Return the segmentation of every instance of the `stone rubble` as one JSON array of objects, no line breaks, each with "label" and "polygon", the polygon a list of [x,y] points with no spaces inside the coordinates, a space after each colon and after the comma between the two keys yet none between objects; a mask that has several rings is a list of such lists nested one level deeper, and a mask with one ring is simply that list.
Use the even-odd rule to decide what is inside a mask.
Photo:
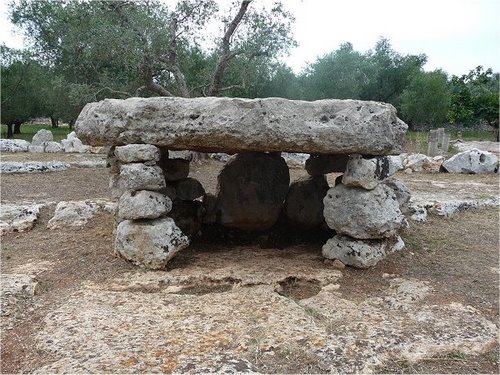
[{"label": "stone rubble", "polygon": [[20,232],[30,230],[33,228],[38,218],[41,205],[39,204],[23,204],[21,205],[2,202],[0,206],[0,235],[11,232]]},{"label": "stone rubble", "polygon": [[35,161],[31,162],[0,162],[0,173],[25,173],[48,172],[67,170],[70,166],[70,164],[64,162],[56,161],[42,162]]},{"label": "stone rubble", "polygon": [[30,143],[27,141],[19,139],[7,139],[1,138],[0,141],[0,152],[28,152],[28,150]]}]

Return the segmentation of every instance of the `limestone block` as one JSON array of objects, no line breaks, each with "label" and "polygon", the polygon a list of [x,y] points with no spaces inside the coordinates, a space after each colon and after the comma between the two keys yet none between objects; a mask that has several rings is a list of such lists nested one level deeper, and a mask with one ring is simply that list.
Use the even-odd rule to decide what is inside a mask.
[{"label": "limestone block", "polygon": [[151,269],[160,269],[165,267],[170,259],[179,251],[185,248],[189,245],[189,240],[175,224],[173,219],[169,218],[160,218],[162,219],[133,221],[127,220],[122,222],[118,225],[116,233],[115,248],[116,253],[135,264]]},{"label": "limestone block", "polygon": [[246,230],[266,230],[273,226],[276,222],[282,209],[289,185],[290,178],[288,168],[284,159],[278,155],[259,153],[236,154],[224,167],[218,176],[217,197],[217,212],[220,225]]},{"label": "limestone block", "polygon": [[193,178],[185,178],[176,182],[172,184],[175,187],[176,197],[182,200],[193,200],[197,198],[201,197],[205,194],[205,190],[202,185],[199,181]]},{"label": "limestone block", "polygon": [[401,212],[405,215],[409,214],[410,210],[409,208],[409,204],[411,196],[411,192],[407,187],[402,181],[395,178],[389,178],[384,181],[384,184],[391,188],[394,192],[400,208]]},{"label": "limestone block", "polygon": [[499,164],[497,156],[490,152],[477,149],[473,149],[459,153],[453,156],[449,159],[443,162],[442,166],[447,172],[454,173],[483,174],[481,173],[497,173],[499,168]]},{"label": "limestone block", "polygon": [[132,163],[130,164],[125,164],[120,166],[120,173],[116,182],[116,188],[123,193],[127,190],[158,190],[165,187],[165,181],[162,170],[157,166],[149,166],[142,163]]},{"label": "limestone block", "polygon": [[396,251],[404,249],[405,245],[400,236],[396,236],[379,240],[361,240],[352,238],[348,236],[337,235],[328,240],[322,248],[322,253],[325,258],[330,259],[335,259],[340,260],[343,264],[359,268],[368,268],[374,266],[380,261],[386,258],[386,256]]},{"label": "limestone block", "polygon": [[394,236],[406,223],[403,215],[400,210],[396,195],[393,190],[384,184],[380,184],[371,190],[353,187],[348,187],[342,184],[340,184],[330,189],[324,199],[324,215],[328,226],[339,234],[345,234],[358,239],[374,239]]},{"label": "limestone block", "polygon": [[48,172],[67,170],[70,166],[70,164],[63,162],[56,161],[42,162],[4,162],[0,163],[0,173],[27,173]]},{"label": "limestone block", "polygon": [[83,226],[97,213],[99,206],[97,203],[89,201],[62,201],[57,204],[54,215],[47,224],[47,228],[53,230],[68,227],[78,227]]},{"label": "limestone block", "polygon": [[166,196],[158,192],[143,190],[138,191],[127,191],[123,193],[119,200],[117,216],[119,220],[153,219],[155,219],[169,212],[172,207],[172,201]]},{"label": "limestone block", "polygon": [[389,177],[400,169],[398,163],[402,166],[401,159],[397,157],[390,158],[386,156],[382,156],[368,159],[364,158],[360,155],[351,155],[348,161],[343,177],[342,183],[347,186],[360,187],[367,189],[374,189],[379,183],[379,182]]},{"label": "limestone block", "polygon": [[160,160],[160,152],[157,146],[146,144],[127,144],[129,145],[115,147],[114,152],[116,157],[120,162],[124,163],[143,162],[152,161],[156,162]]},{"label": "limestone block", "polygon": [[31,145],[28,141],[16,139],[7,139],[1,138],[0,141],[0,152],[28,152],[28,147]]},{"label": "limestone block", "polygon": [[32,144],[28,146],[28,152],[33,153],[41,153],[45,152],[45,145],[34,145]]},{"label": "limestone block", "polygon": [[75,126],[78,137],[87,144],[95,146],[136,143],[153,144],[173,150],[189,150],[203,152],[292,152],[316,154],[349,154],[382,155],[399,153],[405,141],[406,124],[397,118],[395,108],[390,104],[370,101],[350,100],[320,100],[311,102],[290,100],[279,98],[251,99],[214,97],[186,98],[174,97],[156,97],[152,98],[107,99],[99,102],[87,104],[81,112]]},{"label": "limestone block", "polygon": [[29,230],[33,228],[39,216],[39,210],[41,205],[21,205],[5,203],[0,204],[0,235],[9,232],[20,232]]},{"label": "limestone block", "polygon": [[44,146],[46,142],[52,142],[53,140],[53,135],[51,131],[45,129],[41,129],[33,136],[31,144],[33,146]]},{"label": "limestone block", "polygon": [[318,175],[322,175],[335,172],[340,173],[344,173],[349,157],[349,155],[344,154],[338,155],[312,155],[306,160],[305,164],[305,168],[308,174],[313,176]]},{"label": "limestone block", "polygon": [[176,181],[184,179],[188,177],[189,173],[190,161],[185,159],[178,158],[174,159],[164,159],[163,156],[158,165],[162,168],[164,176],[166,181]]},{"label": "limestone block", "polygon": [[329,188],[328,183],[324,175],[318,175],[297,180],[290,185],[286,199],[284,211],[288,220],[297,225],[308,227],[318,227],[325,223],[323,213],[324,207],[323,200]]},{"label": "limestone block", "polygon": [[47,142],[45,145],[45,149],[44,151],[48,153],[57,153],[62,151],[62,149],[61,145],[57,142]]}]

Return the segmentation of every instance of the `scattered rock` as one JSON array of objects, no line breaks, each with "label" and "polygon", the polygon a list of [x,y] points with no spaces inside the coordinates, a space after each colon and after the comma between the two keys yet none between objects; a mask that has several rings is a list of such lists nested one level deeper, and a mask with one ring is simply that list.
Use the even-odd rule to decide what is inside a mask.
[{"label": "scattered rock", "polygon": [[118,205],[117,217],[121,220],[150,219],[155,219],[169,212],[172,208],[172,201],[166,196],[158,192],[143,190],[138,191],[126,191],[120,198]]},{"label": "scattered rock", "polygon": [[119,255],[135,264],[151,269],[160,269],[165,267],[170,259],[179,251],[185,248],[189,245],[189,240],[175,224],[174,220],[170,218],[161,218],[163,219],[134,221],[127,220],[122,222],[118,225],[116,233],[115,250]]},{"label": "scattered rock", "polygon": [[108,99],[95,103],[88,103],[81,112],[75,126],[79,137],[86,143],[96,146],[135,143],[148,143],[175,150],[189,150],[203,152],[291,152],[321,154],[357,153],[371,155],[382,155],[400,152],[405,140],[406,124],[397,118],[395,108],[389,104],[371,101],[343,100],[296,101],[278,98],[251,99],[216,97],[183,98],[177,97],[155,97],[151,98]]},{"label": "scattered rock", "polygon": [[71,153],[87,153],[92,151],[92,147],[83,144],[79,138],[77,137],[75,132],[74,131],[68,134],[66,139],[61,140],[61,146],[64,151],[64,152]]},{"label": "scattered rock", "polygon": [[349,159],[349,155],[345,154],[339,154],[337,155],[310,155],[305,164],[305,168],[308,174],[313,176],[318,175],[323,175],[335,172],[339,173],[343,173],[345,170]]},{"label": "scattered rock", "polygon": [[[0,277],[1,292],[0,295],[1,307],[0,316],[5,317],[10,315],[16,311],[16,305],[20,304],[19,310],[24,308],[23,304],[27,301],[31,300],[34,295],[38,293],[38,281],[32,276],[24,274],[8,274],[1,272]],[[2,328],[4,330],[11,325],[9,321],[2,321]]]},{"label": "scattered rock", "polygon": [[340,260],[343,264],[359,268],[368,268],[374,266],[380,261],[386,258],[386,256],[396,251],[402,250],[405,246],[401,237],[397,236],[380,240],[361,240],[352,238],[348,236],[337,235],[328,240],[326,244],[322,247],[322,253],[325,258]]},{"label": "scattered rock", "polygon": [[48,153],[57,153],[62,151],[62,149],[61,145],[57,142],[47,142],[45,146],[45,147],[44,151]]},{"label": "scattered rock", "polygon": [[84,226],[97,212],[99,207],[97,203],[89,201],[62,201],[57,204],[54,215],[49,221],[46,228],[53,230],[68,227],[77,227]]},{"label": "scattered rock", "polygon": [[277,155],[261,153],[246,153],[237,155],[225,165],[218,177],[217,196],[217,214],[219,223],[225,226],[246,230],[266,230],[273,226],[276,222],[282,209],[288,190],[290,177],[288,167],[284,159]]},{"label": "scattered rock", "polygon": [[4,162],[0,163],[0,173],[24,173],[47,172],[60,171],[68,169],[70,165],[64,162],[54,161],[50,161],[48,162]]},{"label": "scattered rock", "polygon": [[286,199],[284,210],[287,218],[294,224],[309,227],[318,227],[326,223],[323,214],[324,207],[323,200],[329,188],[328,183],[324,175],[312,176],[295,181],[290,185]]},{"label": "scattered rock", "polygon": [[28,152],[28,148],[31,144],[27,141],[19,139],[8,139],[0,138],[0,152]]},{"label": "scattered rock", "polygon": [[146,162],[151,161],[156,162],[160,160],[160,150],[156,146],[148,144],[130,144],[123,146],[118,146],[114,149],[114,153],[119,162],[125,163],[142,162]]},{"label": "scattered rock", "polygon": [[33,153],[44,153],[45,151],[45,145],[29,145],[28,148],[28,152]]},{"label": "scattered rock", "polygon": [[393,190],[384,184],[380,184],[372,190],[368,190],[350,187],[340,184],[329,190],[324,200],[325,209],[324,214],[328,226],[339,234],[345,234],[358,239],[374,239],[394,236],[405,224],[404,217],[400,210],[396,195]]},{"label": "scattered rock", "polygon": [[473,150],[464,151],[453,156],[449,159],[443,162],[442,166],[447,172],[454,173],[466,173],[470,174],[493,173],[498,173],[499,164],[498,159],[493,153],[476,149],[471,149]]},{"label": "scattered rock", "polygon": [[33,146],[41,146],[45,147],[46,144],[53,141],[53,135],[51,131],[46,129],[41,129],[33,136],[31,144]]},{"label": "scattered rock", "polygon": [[423,154],[412,154],[407,156],[403,163],[404,168],[406,173],[419,172],[425,171],[435,173],[439,172],[444,159],[442,156],[437,156],[433,158]]},{"label": "scattered rock", "polygon": [[20,232],[29,230],[33,228],[39,216],[39,210],[41,205],[36,204],[34,205],[21,205],[5,203],[0,204],[0,235],[10,232]]}]

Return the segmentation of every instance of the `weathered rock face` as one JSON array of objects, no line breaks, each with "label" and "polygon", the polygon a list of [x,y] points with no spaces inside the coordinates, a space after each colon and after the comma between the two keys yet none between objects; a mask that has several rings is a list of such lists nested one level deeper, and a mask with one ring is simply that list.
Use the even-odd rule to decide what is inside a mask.
[{"label": "weathered rock face", "polygon": [[47,229],[58,229],[71,226],[76,227],[85,225],[97,212],[99,207],[97,203],[89,201],[62,201],[57,204],[54,215],[47,224]]},{"label": "weathered rock face", "polygon": [[494,154],[487,151],[483,151],[476,149],[462,152],[443,162],[442,167],[447,171],[451,173],[467,173],[471,174],[490,173],[494,173],[498,172],[499,166],[498,158]]},{"label": "weathered rock face", "polygon": [[0,235],[9,232],[19,232],[29,230],[33,228],[39,216],[40,205],[20,205],[5,203],[0,204]]},{"label": "weathered rock face", "polygon": [[115,250],[119,255],[135,264],[152,269],[159,269],[164,268],[169,260],[179,251],[185,248],[189,245],[189,240],[175,224],[173,219],[169,218],[162,218],[162,219],[142,221],[133,221],[127,220],[122,222],[118,225],[115,243]]},{"label": "weathered rock face", "polygon": [[124,100],[108,99],[100,102],[86,104],[76,123],[76,133],[84,143],[96,146],[135,143],[144,143],[167,147],[173,150],[187,150],[211,152],[280,151],[320,154],[355,153],[377,155],[399,153],[405,140],[406,124],[397,118],[395,109],[391,104],[353,100],[322,100],[313,102],[295,101],[277,98],[257,99],[223,98],[195,98],[158,97],[154,98],[132,98]]},{"label": "weathered rock face", "polygon": [[305,168],[308,174],[313,176],[318,175],[322,175],[334,172],[343,173],[345,170],[349,159],[349,155],[311,155],[305,162]]},{"label": "weathered rock face", "polygon": [[345,172],[343,175],[342,183],[347,186],[357,187],[361,187],[369,190],[375,188],[379,183],[392,175],[402,168],[402,162],[400,156],[382,156],[368,159],[364,158],[360,155],[351,155],[348,161]]},{"label": "weathered rock face", "polygon": [[138,144],[131,144],[123,146],[119,146],[114,149],[114,153],[119,162],[126,163],[156,161],[160,160],[160,152],[158,148],[152,145]]},{"label": "weathered rock face", "polygon": [[48,142],[52,142],[53,140],[53,136],[51,130],[41,129],[33,136],[31,144],[33,146],[44,146]]},{"label": "weathered rock face", "polygon": [[360,240],[352,238],[348,236],[337,235],[328,240],[326,244],[322,246],[322,253],[325,258],[330,259],[338,259],[343,263],[358,268],[368,268],[375,265],[381,260],[385,259],[387,255],[404,248],[404,243],[399,236],[378,240]]},{"label": "weathered rock face", "polygon": [[394,192],[400,208],[401,212],[406,215],[410,213],[409,204],[411,196],[411,192],[403,182],[395,178],[390,178],[386,180],[385,179],[384,184],[391,188]]},{"label": "weathered rock face", "polygon": [[285,212],[286,216],[292,223],[309,227],[318,227],[325,223],[323,213],[324,207],[323,200],[329,188],[326,178],[322,175],[313,176],[295,181],[290,185],[285,204]]},{"label": "weathered rock face", "polygon": [[172,202],[168,197],[158,192],[144,190],[139,191],[128,191],[121,195],[118,205],[117,217],[122,220],[149,219],[155,219],[169,212],[172,207]]},{"label": "weathered rock face", "polygon": [[239,154],[225,165],[218,177],[216,216],[217,214],[219,223],[225,226],[245,230],[266,230],[273,226],[277,220],[282,209],[288,190],[290,179],[288,168],[283,158],[277,155],[261,153],[249,153],[245,154]]},{"label": "weathered rock face", "polygon": [[117,188],[123,192],[127,190],[158,190],[166,186],[162,171],[158,166],[150,166],[140,163],[123,164],[120,168],[120,174],[117,183]]},{"label": "weathered rock face", "polygon": [[328,226],[340,234],[345,234],[358,239],[374,239],[394,236],[405,224],[404,217],[399,208],[399,204],[396,196],[393,190],[384,184],[380,184],[372,190],[365,190],[361,188],[350,187],[340,184],[329,190],[324,200],[324,215]]},{"label": "weathered rock face", "polygon": [[29,141],[14,139],[2,139],[4,138],[0,139],[0,152],[28,152],[28,148],[30,145]]},{"label": "weathered rock face", "polygon": [[45,150],[44,151],[48,153],[55,153],[62,152],[63,150],[61,146],[58,142],[53,142],[47,142],[45,146]]},{"label": "weathered rock face", "polygon": [[202,185],[199,181],[193,178],[185,178],[176,182],[172,184],[175,188],[176,198],[187,201],[194,200],[201,197],[205,194],[205,190]]},{"label": "weathered rock face", "polygon": [[172,218],[177,226],[183,233],[189,237],[194,236],[198,234],[202,226],[204,213],[205,211],[201,202],[197,201],[183,201],[178,199],[174,203],[172,209],[169,213],[168,216]]}]

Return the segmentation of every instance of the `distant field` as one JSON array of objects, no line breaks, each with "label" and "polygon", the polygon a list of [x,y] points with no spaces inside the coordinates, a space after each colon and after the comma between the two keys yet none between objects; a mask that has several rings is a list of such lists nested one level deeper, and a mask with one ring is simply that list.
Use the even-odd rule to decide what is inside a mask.
[{"label": "distant field", "polygon": [[[51,131],[54,137],[54,141],[60,142],[59,141],[66,138],[67,134],[72,131],[67,127],[61,126],[57,128],[52,128],[50,124],[25,124],[21,126],[21,134],[15,134],[14,137],[16,139],[22,139],[31,142],[33,137],[39,130],[43,129],[47,129]],[[1,138],[6,138],[7,132],[7,125],[1,125]]]}]

